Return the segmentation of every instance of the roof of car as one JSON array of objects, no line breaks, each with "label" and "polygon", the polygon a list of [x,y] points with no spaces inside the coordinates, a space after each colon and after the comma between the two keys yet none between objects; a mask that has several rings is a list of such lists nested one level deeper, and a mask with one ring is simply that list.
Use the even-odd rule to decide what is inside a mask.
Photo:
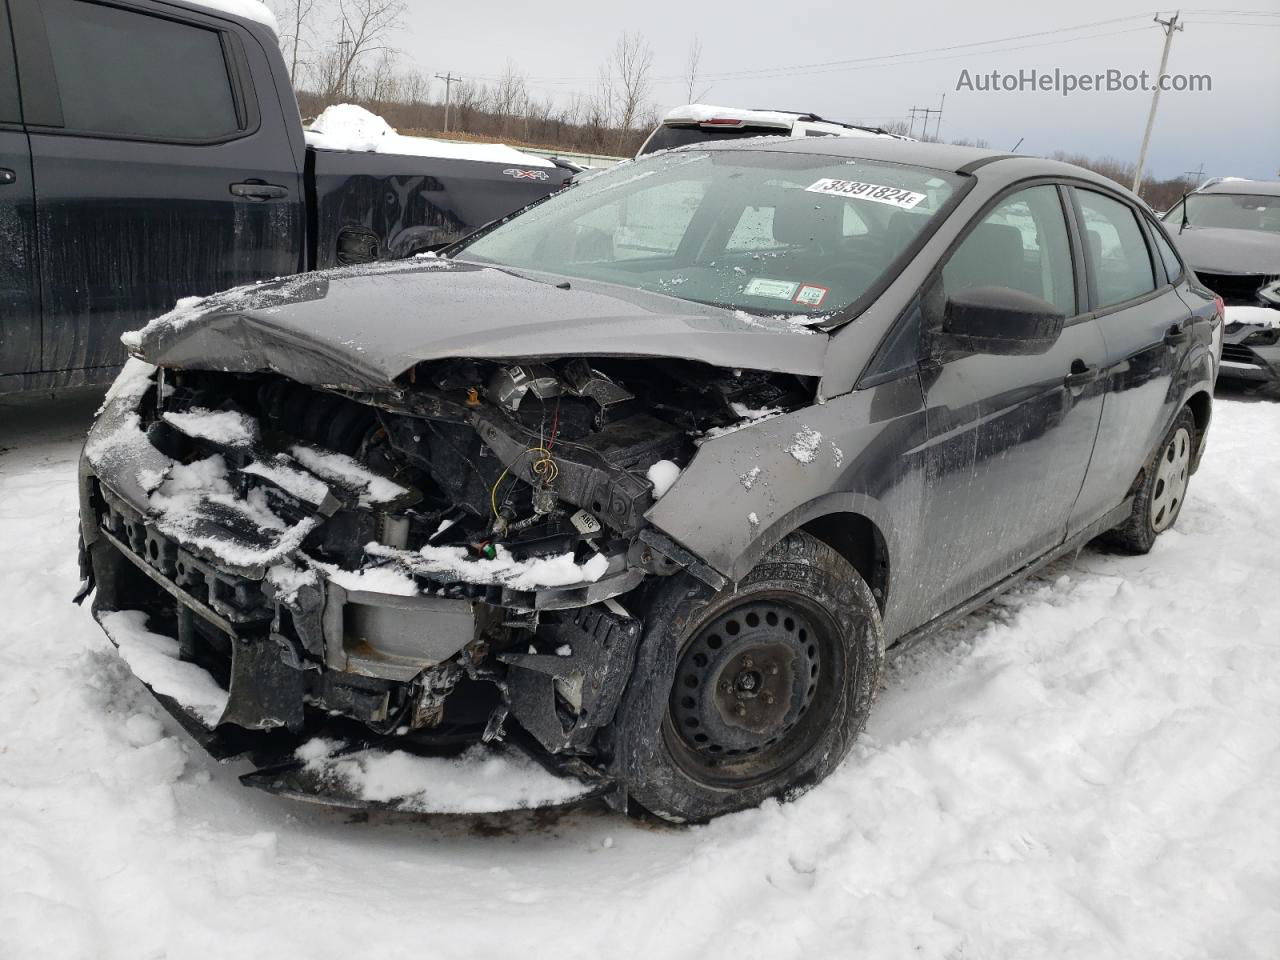
[{"label": "roof of car", "polygon": [[1215,181],[1211,181],[1198,189],[1198,193],[1267,196],[1280,196],[1280,181],[1266,181],[1227,177]]},{"label": "roof of car", "polygon": [[1053,176],[1086,181],[1108,189],[1132,196],[1126,188],[1112,180],[1081,167],[1060,161],[975,147],[888,138],[855,138],[833,137],[797,138],[754,137],[748,139],[717,141],[677,148],[681,151],[757,150],[799,153],[853,160],[858,159],[906,164],[942,171],[969,173],[981,168],[983,176],[994,173],[997,178],[1008,178],[1010,182],[1037,176]]},{"label": "roof of car", "polygon": [[785,139],[761,137],[746,139],[710,142],[681,148],[687,150],[767,150],[822,155],[852,159],[884,160],[949,171],[958,171],[977,162],[989,162],[1009,155],[987,149],[884,138],[859,138],[825,137]]}]

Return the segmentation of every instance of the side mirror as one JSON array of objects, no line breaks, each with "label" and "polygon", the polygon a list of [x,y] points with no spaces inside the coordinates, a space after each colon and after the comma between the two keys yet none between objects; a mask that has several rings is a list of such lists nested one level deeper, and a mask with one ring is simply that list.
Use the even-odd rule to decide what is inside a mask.
[{"label": "side mirror", "polygon": [[1055,306],[1036,296],[1004,287],[981,287],[958,292],[946,300],[942,330],[958,347],[976,352],[999,355],[1035,355],[1047,352],[1060,337],[1066,318]]}]

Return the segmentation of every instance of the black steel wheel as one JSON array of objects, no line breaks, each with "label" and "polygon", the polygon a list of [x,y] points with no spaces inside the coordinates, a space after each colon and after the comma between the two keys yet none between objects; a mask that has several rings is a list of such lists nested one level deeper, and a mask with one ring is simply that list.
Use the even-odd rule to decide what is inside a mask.
[{"label": "black steel wheel", "polygon": [[737,587],[715,592],[689,577],[677,576],[661,583],[649,605],[639,661],[615,726],[621,772],[632,798],[655,815],[674,821],[702,821],[776,796],[789,797],[824,778],[844,757],[868,715],[883,661],[883,638],[878,609],[868,586],[846,560],[825,544],[804,533],[793,533],[775,546]]}]

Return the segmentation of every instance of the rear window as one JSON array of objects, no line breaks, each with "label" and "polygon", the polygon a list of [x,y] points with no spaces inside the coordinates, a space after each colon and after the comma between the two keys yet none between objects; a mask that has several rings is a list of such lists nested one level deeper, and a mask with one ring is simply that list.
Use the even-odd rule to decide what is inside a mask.
[{"label": "rear window", "polygon": [[235,100],[220,31],[81,0],[42,0],[65,126],[68,131],[157,140],[210,140],[225,137],[240,130]]},{"label": "rear window", "polygon": [[1089,190],[1080,189],[1077,193],[1086,228],[1086,255],[1092,268],[1097,288],[1098,307],[1103,308],[1116,305],[1144,295],[1155,289],[1153,267],[1147,247],[1135,215],[1130,208],[1116,200]]},{"label": "rear window", "polygon": [[641,148],[637,155],[643,155],[687,145],[717,141],[766,136],[789,137],[789,131],[774,127],[706,128],[698,126],[678,126],[663,124],[656,130]]}]

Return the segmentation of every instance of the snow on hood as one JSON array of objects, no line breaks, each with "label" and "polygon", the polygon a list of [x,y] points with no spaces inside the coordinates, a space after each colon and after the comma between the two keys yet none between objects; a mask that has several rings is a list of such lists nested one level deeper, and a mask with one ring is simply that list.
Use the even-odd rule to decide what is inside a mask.
[{"label": "snow on hood", "polygon": [[401,135],[381,117],[360,106],[352,104],[338,104],[326,108],[305,130],[308,145],[319,149],[364,152],[513,164],[523,167],[555,167],[552,162],[542,157],[522,152],[504,144],[464,143]]},{"label": "snow on hood", "polygon": [[1280,275],[1280,234],[1256,230],[1188,226],[1179,233],[1176,224],[1167,224],[1177,246],[1194,270],[1212,273]]},{"label": "snow on hood", "polygon": [[696,359],[716,366],[819,375],[829,337],[783,318],[737,316],[734,311],[611,285],[574,280],[568,291],[548,282],[481,265],[433,258],[322,272],[234,290],[202,300],[183,301],[176,310],[123,339],[132,351],[150,362],[172,367],[243,372],[275,371],[303,383],[371,390],[393,389],[395,379],[421,361],[447,358],[504,359],[563,358],[567,356],[622,356]]}]

